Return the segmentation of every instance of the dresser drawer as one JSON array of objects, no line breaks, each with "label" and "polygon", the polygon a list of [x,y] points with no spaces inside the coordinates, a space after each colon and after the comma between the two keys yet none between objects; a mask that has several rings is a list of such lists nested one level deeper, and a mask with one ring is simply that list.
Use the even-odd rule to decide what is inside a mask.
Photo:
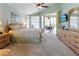
[{"label": "dresser drawer", "polygon": [[70,43],[70,44],[77,48],[79,48],[79,43],[76,43],[76,42],[72,40],[68,42]]}]

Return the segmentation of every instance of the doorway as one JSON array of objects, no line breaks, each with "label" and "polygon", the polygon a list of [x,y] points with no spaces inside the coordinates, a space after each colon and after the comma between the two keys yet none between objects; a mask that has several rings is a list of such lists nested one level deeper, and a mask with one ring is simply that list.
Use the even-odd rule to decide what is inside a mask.
[{"label": "doorway", "polygon": [[51,33],[56,34],[56,16],[55,15],[53,16],[45,16],[45,31],[48,32],[53,32]]}]

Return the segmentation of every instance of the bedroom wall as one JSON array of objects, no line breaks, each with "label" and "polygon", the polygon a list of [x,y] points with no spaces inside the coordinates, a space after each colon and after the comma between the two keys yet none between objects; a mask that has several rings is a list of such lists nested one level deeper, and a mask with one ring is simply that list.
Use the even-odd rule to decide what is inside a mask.
[{"label": "bedroom wall", "polygon": [[11,12],[12,12],[20,16],[20,21],[19,22],[23,23],[21,22],[25,19],[25,15],[24,15],[18,11],[14,9],[8,5],[6,4],[0,3],[0,19],[2,23],[2,30],[3,28],[7,23],[8,20],[8,23],[12,23],[11,18]]},{"label": "bedroom wall", "polygon": [[1,18],[2,10],[2,4],[0,4],[0,16]]},{"label": "bedroom wall", "polygon": [[[79,7],[79,3],[61,3],[61,14],[68,13],[69,10],[73,8]],[[68,29],[68,22],[62,22],[61,25],[63,25],[67,27]]]},{"label": "bedroom wall", "polygon": [[10,5],[4,4],[0,4],[0,13],[2,22],[2,26],[5,26],[7,22],[8,19],[8,23],[11,23],[11,12],[12,12],[20,16],[20,21],[21,23],[23,19],[25,19],[24,15],[18,11],[9,6]]}]

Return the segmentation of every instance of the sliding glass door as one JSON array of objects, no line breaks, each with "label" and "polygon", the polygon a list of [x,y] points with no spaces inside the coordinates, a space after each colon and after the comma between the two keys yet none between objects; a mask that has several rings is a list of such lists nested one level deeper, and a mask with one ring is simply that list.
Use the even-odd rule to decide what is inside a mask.
[{"label": "sliding glass door", "polygon": [[56,22],[56,17],[50,16],[51,17],[45,16],[45,26],[55,26]]},{"label": "sliding glass door", "polygon": [[52,16],[54,17],[51,17],[51,24],[53,31],[54,34],[56,34],[56,16]]},{"label": "sliding glass door", "polygon": [[50,21],[51,23],[51,19],[50,18],[45,16],[45,27],[48,26],[52,25],[51,24]]},{"label": "sliding glass door", "polygon": [[40,20],[39,16],[31,16],[31,28],[39,28],[40,26]]},{"label": "sliding glass door", "polygon": [[45,29],[49,30],[53,30],[54,33],[56,33],[56,16],[45,16]]}]

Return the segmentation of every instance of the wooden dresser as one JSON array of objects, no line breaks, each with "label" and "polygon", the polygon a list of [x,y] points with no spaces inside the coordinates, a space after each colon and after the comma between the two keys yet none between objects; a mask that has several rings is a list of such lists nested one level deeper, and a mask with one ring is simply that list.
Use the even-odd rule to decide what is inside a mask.
[{"label": "wooden dresser", "polygon": [[10,38],[8,33],[3,33],[5,34],[0,34],[0,48],[3,48],[10,43]]},{"label": "wooden dresser", "polygon": [[59,30],[58,34],[58,38],[62,41],[73,50],[78,54],[79,54],[79,33],[73,31],[67,30]]}]

